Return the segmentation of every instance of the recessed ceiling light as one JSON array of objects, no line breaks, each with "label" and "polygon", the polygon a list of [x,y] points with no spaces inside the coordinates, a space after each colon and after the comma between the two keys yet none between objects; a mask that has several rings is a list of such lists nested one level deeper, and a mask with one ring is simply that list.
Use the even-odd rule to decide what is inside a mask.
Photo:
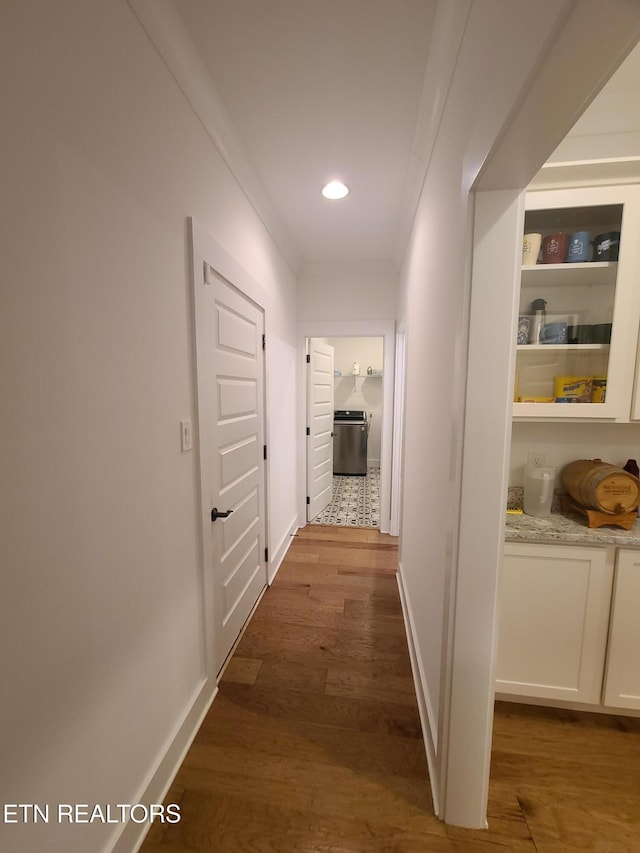
[{"label": "recessed ceiling light", "polygon": [[335,180],[328,183],[322,190],[322,194],[326,199],[338,200],[347,196],[349,192],[349,188],[342,182]]}]

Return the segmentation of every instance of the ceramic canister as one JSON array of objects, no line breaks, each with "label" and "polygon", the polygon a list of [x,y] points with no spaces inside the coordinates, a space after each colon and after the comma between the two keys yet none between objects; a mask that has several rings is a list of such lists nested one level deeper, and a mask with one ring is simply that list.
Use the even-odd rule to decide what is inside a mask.
[{"label": "ceramic canister", "polygon": [[619,253],[620,231],[613,231],[601,234],[596,237],[593,242],[594,250],[593,261],[617,261]]},{"label": "ceramic canister", "polygon": [[545,323],[540,336],[540,344],[565,344],[567,341],[567,323],[564,321]]},{"label": "ceramic canister", "polygon": [[525,345],[529,343],[529,339],[531,323],[531,318],[527,316],[520,316],[518,320],[517,337],[517,345]]},{"label": "ceramic canister", "polygon": [[538,233],[529,233],[524,235],[523,241],[522,264],[526,266],[535,265],[537,262],[542,240],[542,235]]},{"label": "ceramic canister", "polygon": [[546,264],[559,264],[565,262],[567,255],[569,237],[566,233],[558,232],[544,237],[542,241],[542,261]]},{"label": "ceramic canister", "polygon": [[589,261],[590,248],[589,231],[578,231],[570,235],[568,248],[567,261],[571,263],[583,263]]}]

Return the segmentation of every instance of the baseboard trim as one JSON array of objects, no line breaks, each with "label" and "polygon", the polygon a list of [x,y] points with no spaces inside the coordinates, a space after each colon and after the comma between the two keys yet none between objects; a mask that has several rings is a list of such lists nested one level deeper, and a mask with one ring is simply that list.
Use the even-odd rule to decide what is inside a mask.
[{"label": "baseboard trim", "polygon": [[[215,680],[210,678],[205,680],[193,701],[182,722],[178,727],[157,765],[135,802],[147,805],[163,803],[171,785],[218,691]],[[111,849],[111,853],[137,853],[151,827],[150,823],[138,824],[129,820],[124,826]]]},{"label": "baseboard trim", "polygon": [[571,710],[622,717],[640,717],[640,710],[601,705],[549,698],[544,698],[518,695],[496,691],[494,700],[509,703],[521,704]]},{"label": "baseboard trim", "polygon": [[414,621],[405,588],[402,564],[399,561],[397,579],[412,670],[425,746],[435,816],[441,817],[440,808],[440,798],[436,742],[434,738],[433,723],[433,716],[430,712],[430,706],[422,664],[415,641]]},{"label": "baseboard trim", "polygon": [[291,545],[299,527],[297,514],[290,523],[286,533],[281,540],[278,546],[275,550],[272,558],[270,558],[268,569],[268,585],[272,584],[283,561]]}]

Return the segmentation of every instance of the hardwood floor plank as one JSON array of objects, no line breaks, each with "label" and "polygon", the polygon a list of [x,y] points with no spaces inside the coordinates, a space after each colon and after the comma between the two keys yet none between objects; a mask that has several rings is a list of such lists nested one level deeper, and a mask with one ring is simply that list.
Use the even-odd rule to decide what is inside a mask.
[{"label": "hardwood floor plank", "polygon": [[[323,589],[319,584],[311,584],[309,590],[309,599],[313,602],[317,603],[323,607],[326,603],[329,607],[335,604],[340,611],[344,613],[344,609],[346,598],[344,592],[328,589]],[[350,598],[353,594],[349,592],[348,594]]]},{"label": "hardwood floor plank", "polygon": [[400,737],[417,738],[423,738],[417,706],[412,707],[386,702],[382,703],[366,702],[360,701],[359,706],[358,725],[361,730],[396,735]]},{"label": "hardwood floor plank", "polygon": [[574,850],[589,851],[618,850],[633,853],[639,849],[640,831],[640,815],[637,808],[638,803],[637,796],[622,797],[618,794],[609,795],[603,791],[594,792],[592,797],[586,796],[584,791],[562,792],[560,796],[549,788],[524,785],[518,788],[520,804],[539,850]]},{"label": "hardwood floor plank", "polygon": [[417,706],[409,706],[389,701],[372,701],[336,696],[307,694],[295,689],[253,686],[225,682],[221,687],[227,697],[243,707],[266,716],[295,719],[354,730],[395,735],[400,737],[421,738],[421,731]]},{"label": "hardwood floor plank", "polygon": [[344,729],[359,730],[358,714],[358,701],[341,697],[308,695],[295,689],[253,686],[229,683],[220,686],[220,694],[226,697],[235,704],[262,716],[296,720],[337,726]]},{"label": "hardwood floor plank", "polygon": [[261,602],[261,606],[256,612],[255,616],[269,613],[276,609],[285,614],[294,614],[303,613],[309,615],[324,611],[340,613],[344,613],[344,596],[327,597],[322,599],[311,592],[315,592],[315,584],[293,585],[289,587],[281,584],[267,590]]},{"label": "hardwood floor plank", "polygon": [[640,849],[640,731],[637,719],[510,703],[498,702],[495,712],[490,791],[514,791],[537,849],[543,853],[576,853],[580,851],[631,853]]},{"label": "hardwood floor plank", "polygon": [[263,662],[260,660],[245,658],[235,655],[229,661],[225,669],[221,681],[248,684],[254,684],[257,678]]},{"label": "hardwood floor plank", "polygon": [[556,756],[543,752],[539,755],[514,754],[497,751],[492,752],[492,774],[495,779],[503,782],[508,780],[513,784],[522,779],[535,780],[568,793],[579,791],[587,798],[592,791],[600,792],[605,786],[607,791],[623,793],[631,791],[640,796],[638,782],[639,776],[633,760],[630,765],[612,760],[608,762],[600,761],[595,762],[583,761],[577,758],[567,758],[562,755],[562,744],[558,744]]},{"label": "hardwood floor plank", "polygon": [[346,632],[335,629],[325,629],[312,626],[280,624],[277,635],[268,623],[256,620],[245,633],[238,645],[236,653],[243,657],[257,659],[273,653],[288,652],[291,660],[307,661],[309,665],[325,666],[342,664],[349,665],[368,662],[374,670],[391,670],[400,675],[410,675],[411,669],[404,637],[395,635],[372,635],[356,631]]},{"label": "hardwood floor plank", "polygon": [[[356,543],[344,543],[326,542],[309,544],[295,543],[290,549],[288,556],[293,564],[308,562],[317,562],[325,568],[340,566],[347,568],[360,566],[364,569],[381,568],[386,568],[393,572],[397,567],[397,552],[395,547],[380,547],[374,544],[363,545]],[[314,560],[309,559],[310,554],[318,558]]]},{"label": "hardwood floor plank", "polygon": [[509,718],[509,726],[499,725],[494,726],[493,747],[497,753],[503,752],[537,756],[548,756],[553,759],[561,756],[565,760],[574,760],[579,762],[612,764],[621,759],[640,776],[640,752],[637,748],[640,732],[640,718],[622,718],[611,715],[588,713],[541,707],[502,703],[497,706],[502,710],[501,718]]},{"label": "hardwood floor plank", "polygon": [[303,549],[297,549],[293,545],[289,552],[288,556],[290,556],[292,560],[295,559],[299,563],[313,563],[317,564],[319,561],[319,555],[313,552],[305,553]]},{"label": "hardwood floor plank", "polygon": [[248,750],[244,747],[197,745],[191,749],[183,766],[183,779],[187,792],[195,787],[226,795],[239,796],[260,803],[339,817],[345,815],[363,820],[375,819],[389,826],[421,826],[433,833],[445,835],[445,828],[431,813],[428,787],[417,785],[416,780],[406,776],[394,776],[389,773],[356,773],[342,765],[306,761],[297,756],[292,758]]},{"label": "hardwood floor plank", "polygon": [[[345,665],[350,669],[374,676],[378,675],[383,676],[392,672],[396,675],[404,677],[411,677],[411,671],[410,662],[399,654],[394,656],[388,655],[384,656],[382,660],[374,661],[367,657],[359,659],[352,656]],[[293,664],[303,666],[312,666],[327,667],[340,665],[340,660],[335,653],[318,650],[317,654],[305,653],[298,650],[284,650],[280,649],[264,653],[261,659],[275,663]],[[299,685],[290,684],[290,689],[298,689]]]},{"label": "hardwood floor plank", "polygon": [[393,675],[386,672],[372,673],[368,668],[362,669],[343,667],[328,667],[325,691],[327,695],[350,697],[379,701],[385,697],[391,697],[394,702],[416,708],[416,702],[415,689],[412,677]]},{"label": "hardwood floor plank", "polygon": [[395,596],[397,592],[397,584],[395,572],[389,573],[376,569],[367,569],[367,575],[348,570],[354,568],[347,566],[342,560],[329,565],[323,561],[317,566],[305,563],[293,563],[282,567],[278,573],[278,577],[299,584],[314,584],[345,591],[356,590],[366,590],[370,594],[375,594]]},{"label": "hardwood floor plank", "polygon": [[352,619],[360,619],[366,624],[368,624],[372,616],[396,616],[402,623],[402,608],[397,594],[394,596],[388,594],[384,596],[374,593],[367,598],[357,599],[352,598],[345,600],[345,614]]},{"label": "hardwood floor plank", "polygon": [[[412,844],[404,828],[347,816],[328,818],[315,812],[298,809],[292,806],[276,808],[267,803],[258,803],[241,795],[221,795],[204,789],[192,789],[184,799],[184,820],[170,831],[175,840],[174,846],[161,845],[154,849],[163,853],[188,850],[197,853],[234,853],[238,851],[255,851],[259,853],[300,853],[306,851],[341,853],[403,853],[450,853],[453,849],[446,837],[439,834],[427,835],[429,845],[425,847],[425,835],[421,835]],[[146,853],[155,853],[151,847]],[[207,814],[206,822],[200,817]]]},{"label": "hardwood floor plank", "polygon": [[397,548],[398,538],[382,533],[376,529],[344,527],[333,525],[308,525],[299,530],[296,538],[300,540],[319,541],[336,541],[340,542],[353,541],[360,543],[373,543]]},{"label": "hardwood floor plank", "polygon": [[277,625],[284,625],[323,629],[342,633],[346,636],[355,633],[371,644],[375,636],[386,636],[406,640],[405,628],[401,615],[375,612],[354,632],[352,618],[333,607],[329,608],[301,608],[295,609],[284,606],[272,606],[254,615],[253,624],[262,631],[274,630]]},{"label": "hardwood floor plank", "polygon": [[205,720],[198,736],[201,743],[223,746],[228,744],[277,755],[296,756],[312,761],[344,766],[356,772],[390,773],[399,776],[410,776],[422,782],[426,779],[426,760],[421,739],[403,738],[344,728],[334,725],[303,721],[293,718],[270,717],[237,705],[222,694],[216,702],[215,713]]},{"label": "hardwood floor plank", "polygon": [[297,690],[305,693],[318,694],[325,693],[327,678],[328,668],[321,666],[310,666],[306,663],[295,663],[284,660],[277,660],[265,659],[254,684],[268,688],[281,686],[286,688],[292,686]]}]

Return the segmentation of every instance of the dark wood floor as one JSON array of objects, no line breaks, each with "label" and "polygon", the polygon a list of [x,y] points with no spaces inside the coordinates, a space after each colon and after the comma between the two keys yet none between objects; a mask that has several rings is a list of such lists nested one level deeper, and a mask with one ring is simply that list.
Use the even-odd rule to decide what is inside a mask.
[{"label": "dark wood floor", "polygon": [[397,541],[374,530],[310,526],[300,531],[272,587],[265,594],[224,673],[218,695],[166,799],[180,803],[182,818],[178,825],[153,825],[141,852],[272,853],[495,853],[502,851],[637,853],[640,849],[640,728],[638,721],[497,703],[487,832],[447,827],[433,815],[425,758],[396,581]]}]

